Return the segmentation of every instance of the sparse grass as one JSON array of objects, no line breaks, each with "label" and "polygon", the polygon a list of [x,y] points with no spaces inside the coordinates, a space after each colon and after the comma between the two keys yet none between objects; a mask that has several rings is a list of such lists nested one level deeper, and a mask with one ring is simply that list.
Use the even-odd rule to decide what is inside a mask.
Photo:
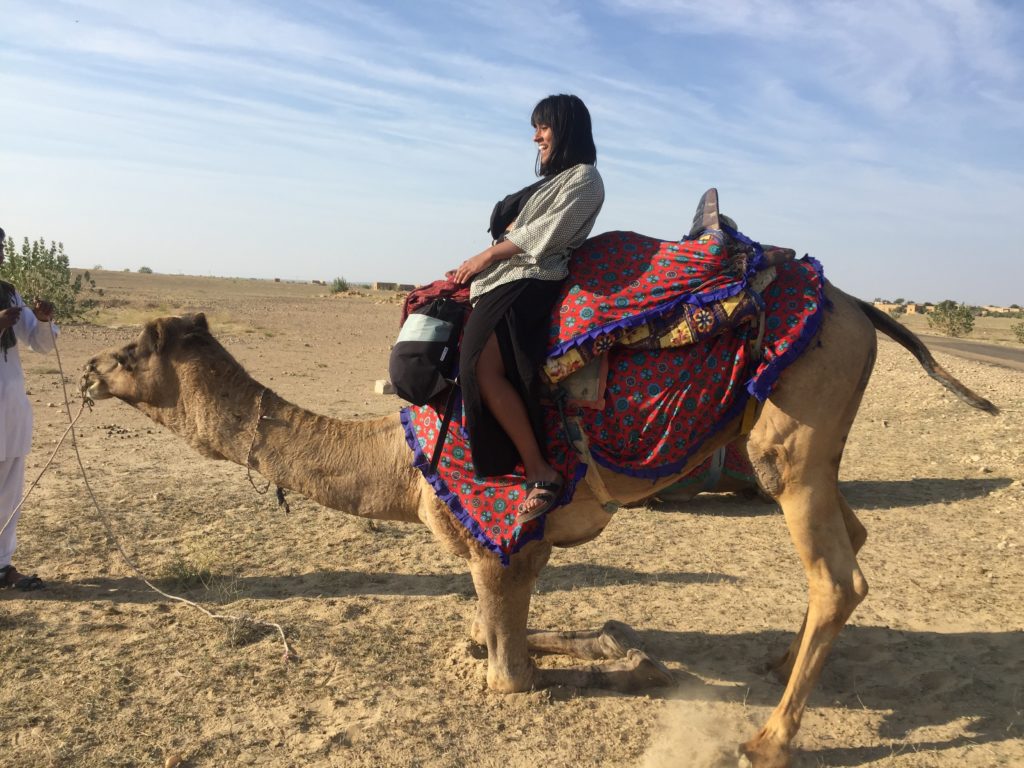
[{"label": "sparse grass", "polygon": [[213,571],[214,557],[213,553],[193,546],[186,554],[178,553],[159,571],[158,578],[172,589],[190,590],[201,586],[206,589],[210,588],[214,581]]}]

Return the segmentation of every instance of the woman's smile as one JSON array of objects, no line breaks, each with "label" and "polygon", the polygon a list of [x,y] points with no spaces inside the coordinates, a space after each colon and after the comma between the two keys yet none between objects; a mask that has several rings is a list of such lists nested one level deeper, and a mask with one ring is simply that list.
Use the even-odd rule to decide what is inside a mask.
[{"label": "woman's smile", "polygon": [[540,159],[542,164],[547,163],[551,156],[554,145],[554,135],[553,130],[549,125],[539,124],[535,128],[535,132],[533,140],[537,145],[540,153]]}]

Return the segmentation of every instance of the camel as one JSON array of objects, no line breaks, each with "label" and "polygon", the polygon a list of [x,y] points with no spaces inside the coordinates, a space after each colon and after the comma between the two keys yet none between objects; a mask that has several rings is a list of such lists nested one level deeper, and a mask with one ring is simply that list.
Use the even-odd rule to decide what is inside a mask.
[{"label": "camel", "polygon": [[[495,692],[514,693],[556,684],[629,690],[672,682],[669,670],[639,650],[636,636],[624,625],[611,621],[598,631],[546,632],[528,630],[528,614],[533,587],[553,548],[582,544],[598,536],[613,517],[581,482],[571,503],[550,514],[543,539],[530,542],[503,567],[495,554],[484,549],[453,517],[413,465],[398,414],[370,420],[343,421],[312,413],[288,402],[253,379],[211,335],[204,315],[154,319],[128,346],[103,352],[87,362],[81,383],[83,395],[94,400],[119,398],[184,438],[202,455],[254,468],[275,484],[300,493],[327,507],[366,518],[424,523],[447,550],[467,560],[478,599],[470,636],[487,649],[487,685]],[[879,311],[828,284],[826,294],[831,303],[815,344],[785,370],[747,437],[747,451],[762,489],[779,503],[809,584],[805,621],[786,651],[769,665],[786,688],[766,724],[727,761],[762,768],[789,766],[791,747],[809,697],[835,638],[869,588],[856,560],[865,541],[867,532],[839,491],[838,472],[846,440],[876,359],[876,329],[906,347],[933,378],[973,407],[995,414],[998,409],[943,370],[916,336]],[[678,475],[665,478],[652,490],[651,482],[598,469],[611,495],[625,502],[641,499],[674,482],[718,447],[739,437],[740,418],[713,438]],[[601,663],[557,669],[537,668],[530,653],[559,653]]]}]

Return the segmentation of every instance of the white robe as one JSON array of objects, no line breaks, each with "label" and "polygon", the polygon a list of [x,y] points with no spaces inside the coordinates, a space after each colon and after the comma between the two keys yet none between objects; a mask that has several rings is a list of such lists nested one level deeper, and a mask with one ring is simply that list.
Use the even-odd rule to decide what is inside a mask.
[{"label": "white robe", "polygon": [[25,390],[24,376],[19,353],[24,348],[43,353],[51,352],[55,347],[54,336],[60,332],[52,323],[40,323],[30,308],[26,307],[20,295],[15,292],[15,306],[23,307],[18,322],[12,327],[18,343],[6,352],[6,359],[0,351],[0,461],[28,455],[31,447],[32,423],[32,409]]},{"label": "white robe", "polygon": [[53,323],[41,323],[24,303],[19,295],[15,292],[15,306],[24,307],[17,322],[13,327],[17,342],[5,355],[0,350],[0,529],[0,567],[8,566],[16,545],[15,530],[19,514],[11,518],[11,514],[20,502],[24,481],[24,457],[30,452],[33,420],[32,408],[25,390],[24,376],[18,351],[25,348],[46,354],[54,349],[54,336],[60,332]]}]

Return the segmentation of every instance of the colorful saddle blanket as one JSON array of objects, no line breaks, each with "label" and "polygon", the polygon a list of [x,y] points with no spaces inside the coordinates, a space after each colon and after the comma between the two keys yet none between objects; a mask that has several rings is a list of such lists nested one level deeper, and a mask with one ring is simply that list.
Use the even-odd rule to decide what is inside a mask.
[{"label": "colorful saddle blanket", "polygon": [[726,328],[751,320],[764,306],[757,292],[747,290],[749,280],[762,265],[763,255],[760,246],[735,231],[709,230],[695,240],[667,242],[629,232],[609,232],[590,239],[573,254],[568,290],[551,325],[549,343],[551,351],[543,372],[550,383],[557,383],[583,368],[590,360],[615,346],[652,349],[686,346],[717,335]]},{"label": "colorful saddle blanket", "polygon": [[[825,279],[819,262],[807,257],[779,265],[777,279],[754,302],[763,302],[766,320],[761,359],[751,361],[748,340],[757,330],[750,324],[730,325],[716,335],[683,347],[611,348],[604,409],[575,410],[588,434],[592,456],[600,464],[622,474],[655,479],[678,473],[705,442],[741,412],[751,394],[765,400],[783,369],[811,343],[821,325]],[[629,262],[631,280],[618,279],[617,297],[595,285],[584,286],[577,276],[588,271],[587,284],[601,268],[577,271],[579,251],[575,254],[565,294],[556,308],[554,355],[587,346],[561,336],[580,325],[590,341],[632,330],[648,322],[663,322],[667,314],[683,305],[693,307],[733,298],[745,290],[751,269],[748,261],[727,274],[706,265],[673,260],[676,253],[691,254],[702,245],[709,261],[713,243],[666,243],[630,233],[611,233],[593,239],[610,247],[603,252]],[[476,478],[467,437],[462,425],[461,404],[457,404],[437,472],[429,472],[429,454],[436,440],[441,417],[429,406],[404,408],[401,417],[414,460],[439,497],[480,543],[497,554],[504,563],[527,542],[543,537],[544,518],[521,525],[515,524],[516,509],[526,492],[522,473],[498,478]],[[568,480],[560,503],[568,503],[586,470],[565,438],[559,413],[553,406],[544,413],[548,461]],[[633,285],[651,273],[660,275],[661,284]],[[617,272],[621,265],[595,256],[592,261]],[[655,311],[657,304],[649,301],[659,286],[663,312]],[[690,290],[685,299],[674,295],[678,290]],[[698,286],[686,281],[703,279]]]}]

